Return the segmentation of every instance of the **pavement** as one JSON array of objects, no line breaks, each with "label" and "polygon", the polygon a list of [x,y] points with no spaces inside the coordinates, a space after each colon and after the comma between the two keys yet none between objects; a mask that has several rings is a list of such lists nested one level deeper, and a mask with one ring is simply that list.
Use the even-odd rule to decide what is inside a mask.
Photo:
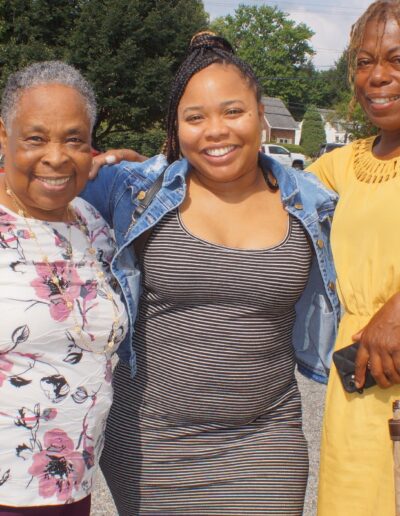
[{"label": "pavement", "polygon": [[[303,422],[304,432],[309,445],[310,470],[303,516],[316,516],[316,500],[318,476],[319,458],[319,450],[321,427],[323,410],[325,391],[325,386],[318,384],[299,375],[297,375],[298,382],[302,397],[303,405]],[[98,477],[92,497],[92,507],[91,516],[118,516],[115,506],[101,473],[99,473]]]}]

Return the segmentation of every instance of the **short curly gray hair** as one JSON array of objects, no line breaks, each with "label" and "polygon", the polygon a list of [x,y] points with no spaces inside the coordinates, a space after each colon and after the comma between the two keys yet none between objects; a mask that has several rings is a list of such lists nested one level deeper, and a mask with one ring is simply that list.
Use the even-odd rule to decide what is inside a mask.
[{"label": "short curly gray hair", "polygon": [[1,101],[1,116],[6,127],[8,129],[16,112],[19,99],[23,91],[29,88],[41,85],[52,84],[59,84],[71,87],[81,94],[85,102],[92,131],[96,120],[97,106],[94,91],[91,86],[76,68],[61,61],[50,61],[36,62],[10,75],[4,89]]}]

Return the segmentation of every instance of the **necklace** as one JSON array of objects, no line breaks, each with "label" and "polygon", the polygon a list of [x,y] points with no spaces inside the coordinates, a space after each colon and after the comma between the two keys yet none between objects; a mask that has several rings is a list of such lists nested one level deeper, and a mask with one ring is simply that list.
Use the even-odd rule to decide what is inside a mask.
[{"label": "necklace", "polygon": [[55,236],[47,226],[46,222],[39,220],[32,216],[6,182],[6,192],[14,204],[18,214],[23,218],[28,230],[29,235],[35,242],[42,257],[42,261],[45,265],[48,271],[50,280],[57,290],[66,306],[73,318],[74,324],[70,331],[78,336],[81,344],[81,349],[86,350],[88,349],[95,354],[111,354],[114,349],[117,338],[117,334],[120,323],[120,317],[114,297],[112,289],[106,280],[103,270],[101,270],[96,257],[96,250],[91,243],[87,226],[80,220],[70,204],[67,205],[65,214],[71,221],[68,225],[68,229],[69,233],[67,242],[66,253],[69,257],[70,271],[74,263],[73,259],[72,230],[73,221],[77,223],[80,230],[85,237],[88,243],[88,251],[92,258],[89,264],[94,271],[98,283],[103,291],[106,295],[106,299],[111,303],[113,310],[113,319],[112,328],[108,338],[108,342],[101,352],[96,350],[91,346],[92,340],[82,329],[77,318],[74,300],[69,297],[65,291],[59,277],[57,275],[57,270],[49,261],[48,257],[43,251],[38,238],[30,223],[29,218],[41,223],[42,228],[53,238]]}]

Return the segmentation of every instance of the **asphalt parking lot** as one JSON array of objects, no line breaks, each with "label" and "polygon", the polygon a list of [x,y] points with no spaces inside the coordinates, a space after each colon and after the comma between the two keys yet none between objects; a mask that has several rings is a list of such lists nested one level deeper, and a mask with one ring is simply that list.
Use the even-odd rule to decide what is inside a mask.
[{"label": "asphalt parking lot", "polygon": [[[307,490],[305,506],[303,516],[316,516],[316,502],[317,476],[319,461],[319,446],[322,416],[325,391],[325,386],[316,383],[298,375],[298,380],[303,402],[303,424],[306,437],[309,444],[310,466],[310,472]],[[92,516],[117,516],[117,512],[107,487],[100,474],[92,496]]]}]

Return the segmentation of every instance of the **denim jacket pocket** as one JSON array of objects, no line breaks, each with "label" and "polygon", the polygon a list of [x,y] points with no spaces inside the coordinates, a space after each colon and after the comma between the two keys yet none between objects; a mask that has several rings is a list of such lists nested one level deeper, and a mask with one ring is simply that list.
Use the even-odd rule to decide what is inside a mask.
[{"label": "denim jacket pocket", "polygon": [[307,331],[305,336],[303,349],[307,354],[307,351],[317,353],[325,369],[329,371],[333,348],[332,344],[335,338],[336,332],[336,317],[334,312],[330,307],[324,295],[315,292],[310,307],[309,314],[307,314],[308,324],[306,324]]}]

